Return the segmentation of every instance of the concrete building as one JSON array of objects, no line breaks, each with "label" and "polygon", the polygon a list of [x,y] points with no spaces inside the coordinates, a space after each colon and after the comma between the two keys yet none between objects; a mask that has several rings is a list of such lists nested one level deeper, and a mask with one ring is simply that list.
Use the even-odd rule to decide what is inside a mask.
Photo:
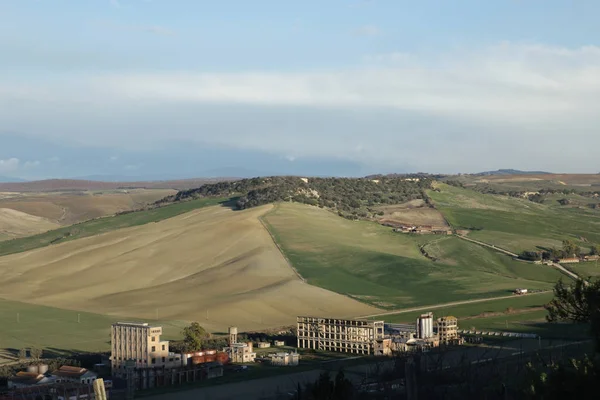
[{"label": "concrete building", "polygon": [[80,367],[66,366],[62,366],[57,370],[52,372],[52,376],[57,383],[78,383],[91,385],[98,377],[98,373]]},{"label": "concrete building", "polygon": [[391,354],[391,340],[385,337],[384,321],[352,320],[299,316],[297,320],[297,347],[301,348],[370,355],[386,355]]},{"label": "concrete building", "polygon": [[429,312],[430,313],[423,314],[417,318],[417,322],[416,326],[417,326],[416,338],[421,339],[426,339],[434,336],[433,329],[433,313]]},{"label": "concrete building", "polygon": [[437,325],[439,340],[440,343],[445,344],[450,344],[458,342],[460,340],[458,334],[458,321],[456,317],[450,316],[445,317],[437,318]]},{"label": "concrete building", "polygon": [[228,356],[230,361],[234,363],[251,363],[255,361],[256,357],[256,352],[253,351],[253,346],[251,342],[247,343],[234,343],[227,347],[223,350]]},{"label": "concrete building", "polygon": [[277,347],[281,347],[285,346],[285,341],[277,340],[276,339],[273,343],[274,346]]},{"label": "concrete building", "polygon": [[271,354],[271,364],[275,366],[297,366],[299,363],[299,357],[298,353],[293,353],[279,352],[281,353]]},{"label": "concrete building", "polygon": [[159,340],[162,333],[162,328],[151,326],[146,323],[137,323],[119,322],[112,325],[111,332],[111,363],[113,376],[125,376],[126,373],[125,364],[130,359],[136,368],[149,368],[158,367],[173,368],[181,366],[182,361],[180,356],[169,351],[169,342]]},{"label": "concrete building", "polygon": [[257,348],[262,348],[260,349],[266,348],[270,348],[271,346],[272,345],[268,342],[258,342],[257,344]]}]

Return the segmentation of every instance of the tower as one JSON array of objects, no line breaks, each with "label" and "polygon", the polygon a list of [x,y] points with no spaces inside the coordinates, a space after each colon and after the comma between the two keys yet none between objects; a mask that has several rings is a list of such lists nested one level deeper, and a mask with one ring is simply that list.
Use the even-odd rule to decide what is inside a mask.
[{"label": "tower", "polygon": [[229,345],[232,346],[233,344],[238,343],[238,331],[237,327],[229,327]]}]

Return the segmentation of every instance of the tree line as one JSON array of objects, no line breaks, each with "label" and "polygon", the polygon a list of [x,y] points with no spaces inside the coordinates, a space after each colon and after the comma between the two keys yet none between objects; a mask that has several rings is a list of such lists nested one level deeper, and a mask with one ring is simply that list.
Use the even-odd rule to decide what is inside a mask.
[{"label": "tree line", "polygon": [[553,248],[539,251],[529,251],[527,250],[520,253],[519,258],[530,261],[556,260],[566,258],[581,257],[587,255],[600,255],[600,245],[591,245],[588,252],[584,252],[581,247],[571,240],[563,240],[562,245],[562,249]]},{"label": "tree line", "polygon": [[428,200],[425,191],[431,188],[432,178],[422,177],[414,181],[408,180],[404,177],[393,177],[381,176],[376,179],[360,178],[305,178],[285,176],[275,177],[254,178],[203,185],[199,188],[181,191],[158,202],[159,203],[183,201],[205,197],[238,197],[235,204],[236,208],[241,210],[275,202],[287,201],[307,204],[336,211],[341,216],[351,219],[375,217],[384,214],[375,207],[388,204],[398,204],[412,200],[419,199]]}]

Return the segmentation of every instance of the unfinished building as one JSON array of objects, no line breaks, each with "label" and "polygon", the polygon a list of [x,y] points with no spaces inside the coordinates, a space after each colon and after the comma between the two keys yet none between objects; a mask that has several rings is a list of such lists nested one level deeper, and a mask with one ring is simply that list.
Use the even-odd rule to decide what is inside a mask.
[{"label": "unfinished building", "polygon": [[445,344],[458,344],[462,342],[458,335],[458,321],[456,317],[450,316],[445,316],[437,319],[437,327],[439,339],[440,343]]},{"label": "unfinished building", "polygon": [[386,355],[391,354],[391,339],[385,337],[384,328],[384,321],[354,320],[299,316],[297,320],[297,347],[300,348],[368,355]]}]

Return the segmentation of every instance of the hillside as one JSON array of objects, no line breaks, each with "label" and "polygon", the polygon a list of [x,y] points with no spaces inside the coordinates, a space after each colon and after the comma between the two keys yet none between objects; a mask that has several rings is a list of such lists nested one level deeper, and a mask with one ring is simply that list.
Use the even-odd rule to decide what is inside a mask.
[{"label": "hillside", "polygon": [[[507,295],[517,287],[548,289],[562,276],[556,270],[516,261],[506,256],[454,237],[430,235],[416,236],[395,233],[389,228],[368,221],[348,221],[319,208],[299,204],[281,203],[264,218],[267,225],[294,267],[312,284],[356,298],[379,307],[397,308]],[[430,257],[436,257],[437,261],[426,258],[419,250],[419,244],[423,244]]]},{"label": "hillside", "polygon": [[134,189],[130,190],[88,191],[48,192],[8,192],[0,193],[0,208],[10,209],[48,220],[59,226],[65,226],[101,217],[144,207],[165,196],[175,193],[177,191],[166,189]]},{"label": "hillside", "polygon": [[181,191],[160,201],[159,203],[177,202],[191,199],[216,196],[222,197],[239,196],[236,205],[238,209],[245,209],[275,202],[288,201],[318,206],[336,211],[342,216],[352,219],[373,217],[384,213],[375,207],[387,204],[398,204],[417,199],[426,199],[425,190],[431,187],[431,180],[427,178],[381,177],[377,179],[357,178],[316,178],[286,177],[265,177],[207,184],[199,188]]},{"label": "hillside", "polygon": [[237,212],[221,205],[197,210],[155,223],[120,230],[0,258],[0,298],[68,309],[87,311],[116,316],[155,319],[157,311],[163,320],[197,320],[211,330],[222,331],[232,324],[243,330],[265,328],[293,323],[297,314],[352,316],[374,312],[373,308],[326,290],[303,283],[290,268],[258,218],[272,208],[265,206]]},{"label": "hillside", "polygon": [[0,208],[0,241],[2,240],[31,235],[47,231],[58,227],[58,224],[49,220],[22,212],[7,208]]}]

